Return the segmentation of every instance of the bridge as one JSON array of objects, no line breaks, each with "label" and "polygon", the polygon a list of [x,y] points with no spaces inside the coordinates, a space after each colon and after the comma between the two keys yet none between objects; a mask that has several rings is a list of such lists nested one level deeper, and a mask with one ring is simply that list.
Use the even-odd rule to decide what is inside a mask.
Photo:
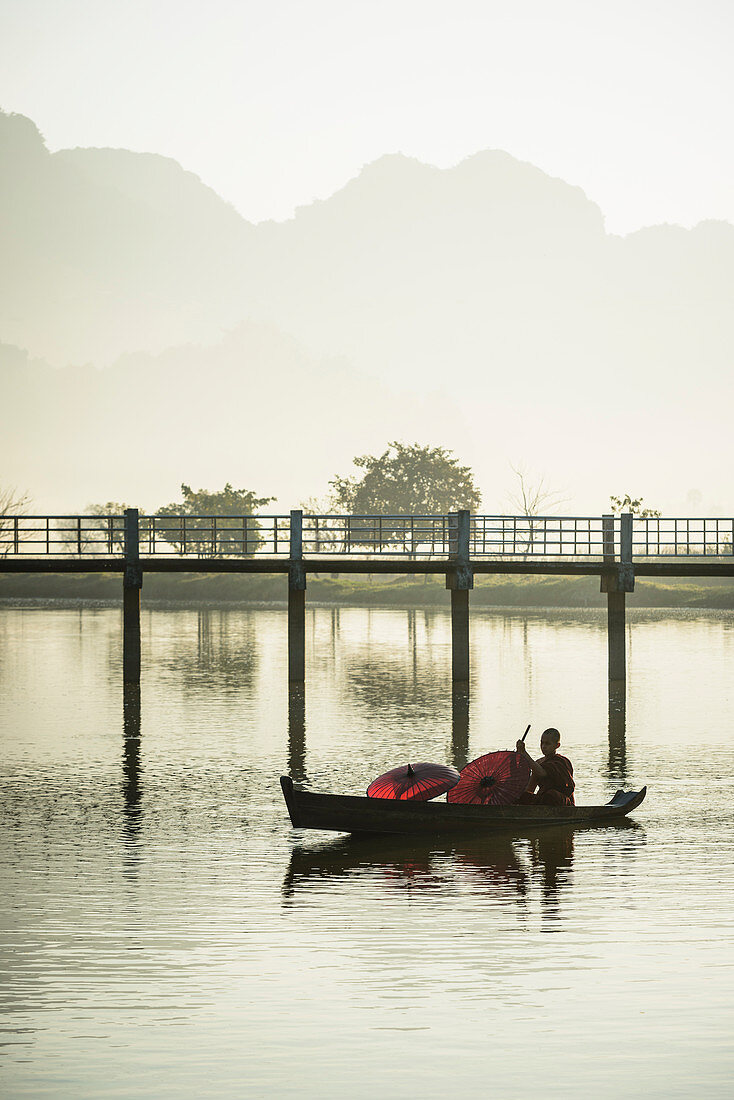
[{"label": "bridge", "polygon": [[734,576],[734,518],[640,518],[631,514],[576,517],[472,515],[467,510],[443,515],[313,515],[295,509],[286,514],[229,516],[149,515],[128,508],[123,515],[0,516],[0,572],[118,572],[123,578],[123,678],[126,683],[140,682],[140,596],[145,572],[280,573],[287,575],[289,682],[296,686],[305,680],[305,597],[308,573],[444,574],[450,595],[452,623],[452,678],[455,685],[468,684],[470,667],[469,596],[476,574],[598,575],[608,608],[608,673],[610,692],[623,693],[626,676],[625,631],[625,594],[634,590],[636,576]]}]

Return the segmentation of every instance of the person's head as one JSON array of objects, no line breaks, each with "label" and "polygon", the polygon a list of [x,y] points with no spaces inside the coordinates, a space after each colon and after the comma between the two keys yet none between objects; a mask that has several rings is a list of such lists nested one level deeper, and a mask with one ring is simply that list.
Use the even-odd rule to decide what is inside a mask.
[{"label": "person's head", "polygon": [[551,727],[543,731],[540,741],[540,747],[543,754],[547,756],[552,754],[559,748],[561,737],[560,732],[555,728]]}]

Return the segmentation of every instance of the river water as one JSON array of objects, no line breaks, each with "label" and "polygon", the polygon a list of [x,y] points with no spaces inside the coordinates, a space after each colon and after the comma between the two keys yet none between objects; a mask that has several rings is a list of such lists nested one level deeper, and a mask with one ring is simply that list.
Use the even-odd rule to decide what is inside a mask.
[{"label": "river water", "polygon": [[[734,615],[649,612],[630,616],[628,713],[608,712],[605,619],[601,612],[477,612],[472,619],[472,677],[469,700],[451,699],[449,616],[440,612],[309,609],[306,705],[286,685],[286,611],[278,609],[146,610],[143,615],[143,681],[139,699],[121,686],[121,617],[117,608],[0,608],[3,843],[0,858],[3,968],[0,1069],[8,1097],[269,1097],[360,1098],[483,1094],[501,1097],[729,1097],[733,1067],[734,855]],[[533,747],[545,725],[557,725],[576,769],[578,802],[605,802],[618,787],[649,786],[648,798],[626,826],[432,842],[360,841],[291,830],[277,778],[287,771],[313,788],[358,794],[383,770],[411,759],[456,763],[513,743],[529,721]]]}]

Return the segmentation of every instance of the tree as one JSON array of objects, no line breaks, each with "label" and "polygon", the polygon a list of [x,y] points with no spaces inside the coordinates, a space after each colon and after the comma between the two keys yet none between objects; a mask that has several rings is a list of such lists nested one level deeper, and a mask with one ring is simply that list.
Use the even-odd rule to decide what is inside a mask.
[{"label": "tree", "polygon": [[338,551],[343,541],[343,529],[340,520],[332,516],[335,506],[334,500],[328,496],[320,498],[313,496],[300,501],[299,508],[303,511],[304,516],[313,517],[308,530],[304,529],[304,537],[308,539],[308,549],[316,553]]},{"label": "tree", "polygon": [[221,491],[195,490],[184,483],[180,486],[183,500],[160,507],[156,512],[155,528],[156,536],[174,546],[179,553],[195,552],[202,557],[217,557],[229,554],[252,556],[263,541],[260,535],[260,525],[256,519],[246,519],[258,509],[271,503],[276,497],[257,497],[252,490],[236,489],[228,482]]},{"label": "tree", "polygon": [[461,466],[455,456],[444,448],[404,444],[393,440],[381,456],[362,455],[354,458],[353,464],[364,471],[361,477],[335,477],[330,483],[335,506],[354,516],[384,516],[407,517],[403,520],[367,519],[347,519],[344,545],[361,544],[380,551],[386,544],[396,547],[399,543],[413,555],[420,544],[430,545],[432,553],[437,542],[443,546],[445,533],[443,520],[413,520],[414,516],[444,515],[459,509],[475,510],[482,499],[469,467]]},{"label": "tree", "polygon": [[352,515],[389,514],[394,515],[443,514],[460,509],[476,510],[482,500],[470,467],[462,466],[451,452],[443,448],[391,442],[381,456],[362,455],[354,458],[354,465],[364,471],[361,477],[335,477],[331,482],[334,503]]},{"label": "tree", "polygon": [[522,516],[529,517],[548,514],[567,501],[568,498],[562,496],[560,492],[548,488],[543,477],[533,478],[523,466],[516,467],[510,463],[513,472],[518,480],[518,485],[514,493],[509,494],[510,503]]},{"label": "tree", "polygon": [[[131,506],[124,502],[109,501],[102,504],[91,504],[86,507],[85,512],[96,519],[82,522],[84,531],[88,532],[87,543],[100,543],[105,540],[110,553],[116,550],[120,552],[124,552],[124,513]],[[143,511],[139,509],[139,515],[144,515]]]},{"label": "tree", "polygon": [[[552,512],[568,499],[564,497],[557,491],[548,488],[543,477],[533,477],[523,466],[517,467],[509,464],[518,481],[516,492],[509,494],[510,505],[528,521],[521,527],[521,544],[526,543],[526,553],[533,553],[537,533],[541,530],[541,522],[534,522],[533,517],[547,515]],[[517,529],[513,522],[513,541],[517,536]]]},{"label": "tree", "polygon": [[620,514],[623,512],[630,512],[635,516],[642,518],[658,518],[662,515],[660,511],[647,507],[643,507],[643,498],[632,498],[628,493],[623,498],[618,496],[610,496],[610,501],[611,509],[613,514]]},{"label": "tree", "polygon": [[[85,515],[58,518],[54,524],[55,540],[69,551],[79,554],[102,554],[123,553],[125,546],[125,533],[124,514],[129,505],[124,502],[110,501],[101,504],[90,504],[84,509]],[[138,514],[145,515],[141,509]]]},{"label": "tree", "polygon": [[[90,515],[97,516],[122,516],[126,510],[132,506],[124,502],[110,501],[101,504],[90,504],[85,508],[85,512]],[[143,510],[139,510],[139,514],[144,514]]]},{"label": "tree", "polygon": [[31,502],[30,496],[25,493],[20,493],[14,489],[0,487],[0,556],[6,556],[11,551],[11,545],[14,541],[14,518],[25,515]]}]

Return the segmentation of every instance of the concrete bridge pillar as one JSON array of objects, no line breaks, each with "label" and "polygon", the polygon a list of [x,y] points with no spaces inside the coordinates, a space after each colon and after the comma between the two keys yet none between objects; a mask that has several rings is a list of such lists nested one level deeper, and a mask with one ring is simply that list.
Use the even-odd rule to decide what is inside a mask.
[{"label": "concrete bridge pillar", "polygon": [[626,593],[634,591],[634,569],[632,561],[632,513],[623,513],[620,518],[620,556],[616,558],[614,540],[614,516],[606,515],[602,517],[604,564],[611,566],[601,575],[601,591],[607,593],[608,669],[609,694],[614,696],[618,707],[620,694],[626,691]]},{"label": "concrete bridge pillar", "polygon": [[473,573],[470,561],[470,511],[461,509],[450,517],[452,536],[453,564],[446,576],[446,586],[451,592],[452,662],[452,680],[454,684],[468,684],[470,667],[469,613],[469,591],[473,586]]},{"label": "concrete bridge pillar", "polygon": [[301,510],[290,510],[290,548],[288,582],[288,677],[289,683],[303,683],[305,679],[305,607],[306,577],[303,559],[303,550],[302,527],[303,514]]}]

